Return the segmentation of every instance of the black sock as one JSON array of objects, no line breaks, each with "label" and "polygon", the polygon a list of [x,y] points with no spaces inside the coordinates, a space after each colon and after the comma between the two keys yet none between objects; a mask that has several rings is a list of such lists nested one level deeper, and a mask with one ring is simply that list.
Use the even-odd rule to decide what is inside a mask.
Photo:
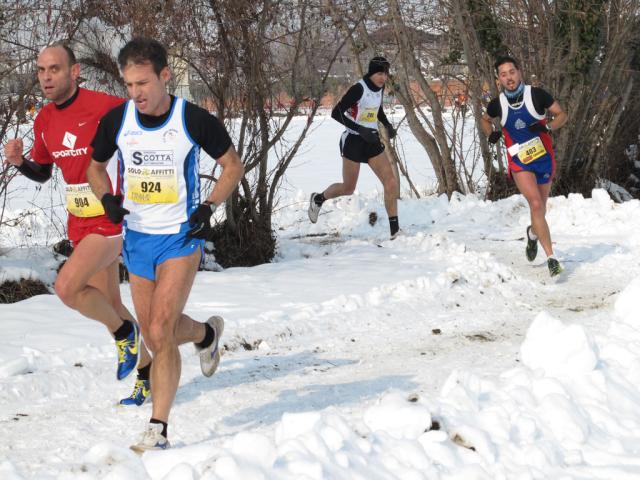
[{"label": "black sock", "polygon": [[138,368],[138,373],[137,375],[138,379],[143,380],[148,380],[150,379],[150,375],[151,361],[149,364],[144,367]]},{"label": "black sock", "polygon": [[200,342],[199,343],[195,343],[196,346],[201,349],[209,347],[213,342],[215,339],[215,333],[212,327],[207,323],[204,324],[205,328],[205,335],[204,339]]},{"label": "black sock", "polygon": [[390,232],[392,236],[398,232],[399,230],[399,223],[397,215],[392,217],[389,217],[390,231]]},{"label": "black sock", "polygon": [[166,439],[167,437],[168,425],[167,423],[157,419],[153,418],[151,418],[149,422],[149,423],[154,424],[161,424],[163,427],[162,434]]},{"label": "black sock", "polygon": [[320,193],[315,195],[314,200],[317,206],[322,206],[322,205],[326,200],[323,193]]},{"label": "black sock", "polygon": [[127,320],[123,320],[123,324],[113,333],[116,340],[121,340],[126,339],[130,335],[133,330],[133,325],[131,321]]}]

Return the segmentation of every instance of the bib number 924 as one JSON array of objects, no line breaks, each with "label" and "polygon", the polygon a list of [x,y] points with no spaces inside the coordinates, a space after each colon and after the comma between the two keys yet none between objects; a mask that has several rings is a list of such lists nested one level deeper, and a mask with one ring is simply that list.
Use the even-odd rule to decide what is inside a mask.
[{"label": "bib number 924", "polygon": [[140,185],[141,187],[141,191],[144,193],[160,193],[161,191],[161,183],[159,182],[147,181],[142,181]]}]

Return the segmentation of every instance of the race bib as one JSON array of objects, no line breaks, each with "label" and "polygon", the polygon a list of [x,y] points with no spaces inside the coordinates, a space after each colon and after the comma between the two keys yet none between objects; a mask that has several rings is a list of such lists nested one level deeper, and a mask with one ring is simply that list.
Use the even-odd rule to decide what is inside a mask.
[{"label": "race bib", "polygon": [[532,162],[546,154],[546,150],[540,138],[541,137],[535,137],[530,140],[526,142],[519,145],[518,151],[517,155],[520,162],[524,164],[528,164]]},{"label": "race bib", "polygon": [[89,184],[87,182],[82,184],[67,185],[65,189],[66,203],[67,209],[73,216],[86,218],[99,216],[106,214],[101,203],[93,193]]},{"label": "race bib", "polygon": [[137,203],[144,204],[165,204],[178,202],[178,191],[177,172],[175,167],[137,167],[129,166],[126,171],[127,193],[127,198]]},{"label": "race bib", "polygon": [[369,108],[371,109],[366,109],[362,110],[358,118],[358,121],[363,122],[376,122],[377,120],[378,108]]}]

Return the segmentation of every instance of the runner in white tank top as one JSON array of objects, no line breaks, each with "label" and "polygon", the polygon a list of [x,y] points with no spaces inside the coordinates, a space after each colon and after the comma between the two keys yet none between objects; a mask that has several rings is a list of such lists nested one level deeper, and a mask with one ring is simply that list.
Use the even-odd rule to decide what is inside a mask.
[{"label": "runner in white tank top", "polygon": [[[151,385],[153,402],[151,418],[140,441],[130,448],[138,452],[168,448],[168,420],[179,382],[181,358],[178,343],[194,342],[199,355],[203,375],[212,376],[220,360],[219,342],[225,325],[221,317],[212,315],[206,323],[197,322],[182,313],[187,301],[201,258],[201,248],[211,229],[210,218],[216,207],[226,200],[236,187],[243,174],[243,166],[224,128],[217,119],[198,107],[168,94],[166,88],[171,77],[165,48],[153,39],[137,38],[127,43],[119,53],[118,62],[131,99],[124,110],[113,110],[103,117],[93,143],[94,156],[86,175],[96,196],[100,199],[109,218],[117,224],[127,215],[123,254],[129,270],[132,296],[144,338],[153,354]],[[215,159],[223,169],[213,190],[205,202],[199,203],[198,156],[200,146]],[[104,160],[105,156],[117,150],[120,156],[125,204],[121,205],[122,197],[110,193]]]},{"label": "runner in white tank top", "polygon": [[316,224],[322,204],[329,199],[352,194],[356,187],[361,163],[368,164],[383,184],[385,207],[389,218],[390,234],[392,241],[398,235],[399,227],[397,212],[397,182],[388,159],[384,152],[384,145],[380,142],[378,122],[384,124],[390,140],[397,134],[386,116],[382,107],[384,88],[389,72],[389,62],[382,57],[375,57],[370,61],[367,75],[350,88],[333,110],[332,117],[346,127],[340,139],[340,150],[343,161],[343,182],[332,184],[321,193],[312,193],[308,209],[309,220]]},{"label": "runner in white tank top", "polygon": [[[527,242],[525,252],[528,261],[534,261],[537,255],[537,244],[539,240],[547,256],[547,264],[551,277],[558,275],[563,271],[563,267],[554,255],[549,227],[545,217],[547,202],[555,169],[555,159],[550,132],[562,127],[567,122],[567,115],[557,101],[546,91],[524,84],[519,65],[514,58],[506,56],[498,59],[494,65],[498,80],[503,89],[499,97],[491,100],[481,121],[481,126],[490,143],[495,144],[504,136],[509,164],[509,172],[518,188],[529,204],[531,224],[526,229]],[[493,131],[493,118],[499,118],[501,129]],[[553,115],[553,121],[547,121],[546,116],[547,111]]]}]

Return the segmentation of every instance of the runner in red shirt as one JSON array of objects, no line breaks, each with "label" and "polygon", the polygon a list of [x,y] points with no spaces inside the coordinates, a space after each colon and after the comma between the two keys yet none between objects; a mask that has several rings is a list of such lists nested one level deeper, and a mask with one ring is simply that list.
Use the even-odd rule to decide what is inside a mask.
[{"label": "runner in red shirt", "polygon": [[[68,235],[74,246],[74,251],[59,273],[55,285],[56,293],[65,304],[86,316],[104,324],[115,339],[118,352],[117,379],[123,379],[138,367],[138,378],[132,395],[119,402],[124,405],[142,405],[150,393],[149,375],[151,358],[141,339],[138,326],[132,315],[122,303],[119,288],[119,256],[122,245],[121,227],[109,221],[100,202],[96,199],[87,183],[86,172],[92,154],[91,143],[101,117],[114,107],[123,103],[124,99],[77,87],[80,68],[71,49],[60,42],[42,49],[37,61],[38,80],[44,95],[50,101],[37,116],[34,125],[34,143],[30,155],[33,161],[24,158],[22,139],[9,140],[5,146],[5,162],[15,166],[30,179],[42,183],[50,178],[54,162],[60,168],[66,184],[66,201],[68,212]],[[117,161],[112,161],[109,170],[112,192],[119,195]]]}]

